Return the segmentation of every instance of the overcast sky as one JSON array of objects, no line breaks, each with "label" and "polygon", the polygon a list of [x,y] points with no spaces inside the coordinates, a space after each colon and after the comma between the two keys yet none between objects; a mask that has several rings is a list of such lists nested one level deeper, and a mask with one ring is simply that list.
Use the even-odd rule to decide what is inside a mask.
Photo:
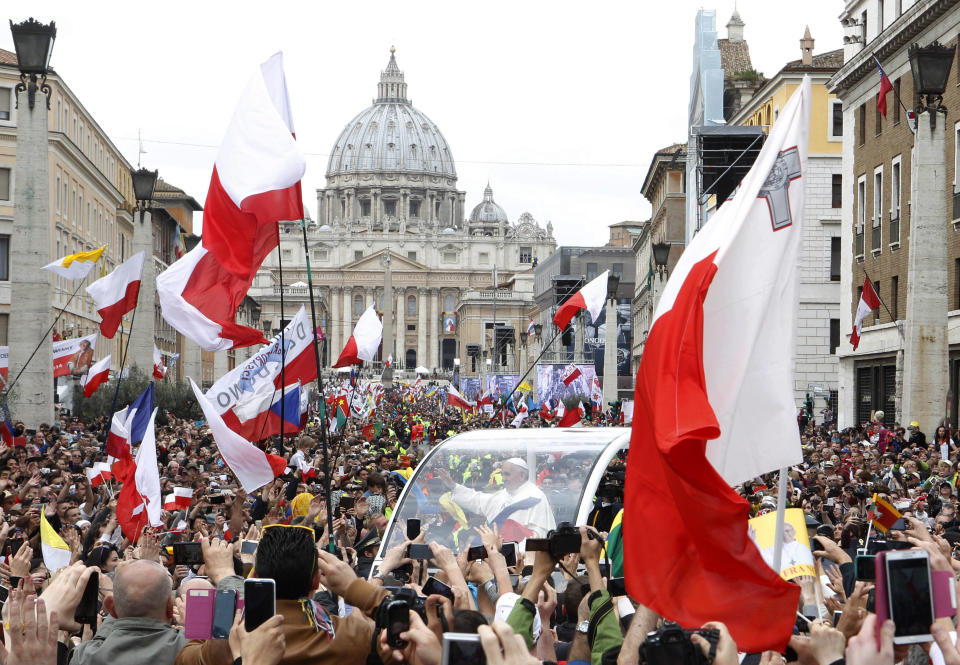
[{"label": "overcast sky", "polygon": [[[312,216],[316,210],[315,190],[323,185],[328,153],[347,122],[371,103],[392,44],[406,77],[409,99],[439,126],[451,148],[469,211],[481,198],[487,179],[512,221],[527,210],[542,224],[551,219],[559,244],[603,245],[611,222],[648,219],[650,207],[639,191],[653,154],[659,148],[684,140],[696,10],[715,8],[722,39],[735,0],[703,4],[691,0],[608,2],[379,2],[163,2],[54,2],[14,0],[5,3],[6,15],[17,22],[29,16],[57,22],[58,34],[51,63],[131,163],[136,165],[138,129],[144,138],[143,164],[203,202],[216,150],[240,94],[255,67],[277,50],[283,50],[298,139],[309,156],[303,191]],[[799,39],[809,24],[818,53],[841,47],[840,0],[799,3],[779,0],[737,0],[755,68],[769,77],[800,54]],[[0,30],[0,47],[13,50],[9,29]]]}]

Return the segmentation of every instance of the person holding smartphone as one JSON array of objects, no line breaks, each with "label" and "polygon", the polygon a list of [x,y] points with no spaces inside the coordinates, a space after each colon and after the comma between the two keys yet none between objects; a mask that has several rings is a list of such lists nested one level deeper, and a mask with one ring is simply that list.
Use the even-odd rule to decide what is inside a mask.
[{"label": "person holding smartphone", "polygon": [[[325,657],[348,663],[363,662],[368,655],[373,635],[373,623],[366,618],[374,618],[382,600],[390,593],[359,578],[350,566],[329,552],[317,550],[313,529],[299,525],[278,525],[264,526],[255,557],[254,567],[259,580],[273,580],[275,591],[275,612],[283,616],[282,629],[287,653],[296,654],[298,662],[313,661],[322,662]],[[212,543],[203,544],[206,571],[219,590],[233,589],[239,591],[243,585],[243,579],[233,573],[232,547],[215,538]],[[177,665],[231,665],[234,659],[226,640],[190,641],[176,659]],[[313,593],[321,584],[332,593],[342,597],[345,603],[354,607],[354,611],[344,618],[328,612],[312,599]]]}]

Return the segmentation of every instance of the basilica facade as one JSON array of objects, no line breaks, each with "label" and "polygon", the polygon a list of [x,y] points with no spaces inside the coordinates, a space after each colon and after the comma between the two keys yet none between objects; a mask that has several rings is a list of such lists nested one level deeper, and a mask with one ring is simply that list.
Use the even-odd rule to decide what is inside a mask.
[{"label": "basilica facade", "polygon": [[[389,63],[380,75],[375,102],[347,123],[330,150],[325,187],[317,191],[317,220],[307,220],[306,250],[299,221],[281,224],[279,252],[272,252],[261,268],[249,294],[261,304],[260,322],[267,333],[277,330],[304,304],[309,309],[306,259],[309,255],[320,326],[326,337],[325,366],[334,362],[362,312],[371,304],[393,321],[380,359],[392,354],[396,368],[425,367],[432,371],[452,370],[455,358],[461,358],[463,370],[477,369],[477,361],[467,362],[468,351],[487,351],[492,358],[494,329],[503,338],[512,330],[513,339],[500,342],[500,370],[518,367],[526,351],[523,337],[533,306],[533,267],[557,249],[551,223],[542,226],[527,212],[511,221],[488,185],[479,201],[467,215],[468,194],[459,190],[453,152],[436,124],[408,101],[406,83],[391,48]],[[285,299],[283,316],[280,311],[280,291]]]}]

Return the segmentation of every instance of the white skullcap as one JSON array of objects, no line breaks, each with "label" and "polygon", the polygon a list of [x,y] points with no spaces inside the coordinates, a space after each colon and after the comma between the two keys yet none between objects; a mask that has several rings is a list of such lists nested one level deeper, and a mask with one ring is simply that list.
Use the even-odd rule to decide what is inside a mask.
[{"label": "white skullcap", "polygon": [[513,457],[506,460],[505,463],[509,463],[516,466],[528,471],[529,469],[526,461],[521,458],[517,457]]}]

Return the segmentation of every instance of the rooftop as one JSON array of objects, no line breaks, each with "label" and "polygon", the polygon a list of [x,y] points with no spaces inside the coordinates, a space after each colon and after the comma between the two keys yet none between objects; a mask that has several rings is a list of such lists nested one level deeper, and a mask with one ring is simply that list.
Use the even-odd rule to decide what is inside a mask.
[{"label": "rooftop", "polygon": [[202,210],[202,207],[195,199],[180,188],[163,180],[162,178],[158,178],[155,186],[154,195],[154,199],[160,201],[185,201],[187,205],[197,211]]},{"label": "rooftop", "polygon": [[0,49],[0,64],[16,65],[17,61],[16,54],[12,52],[2,49]]},{"label": "rooftop", "polygon": [[747,41],[732,41],[729,39],[717,39],[718,45],[721,55],[721,65],[724,70],[725,79],[740,73],[753,70]]},{"label": "rooftop", "polygon": [[783,69],[786,71],[800,71],[813,69],[820,70],[827,69],[838,70],[843,66],[844,60],[844,53],[842,48],[812,56],[812,64],[808,65],[804,65],[800,59],[794,60],[787,63]]}]

